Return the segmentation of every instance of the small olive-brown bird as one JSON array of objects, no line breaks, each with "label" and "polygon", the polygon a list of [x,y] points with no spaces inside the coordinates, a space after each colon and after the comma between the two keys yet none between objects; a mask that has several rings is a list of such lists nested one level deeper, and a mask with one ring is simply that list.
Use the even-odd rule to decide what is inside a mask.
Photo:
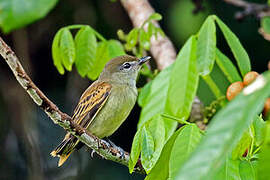
[{"label": "small olive-brown bird", "polygon": [[[108,137],[114,133],[124,121],[127,117],[135,104],[137,97],[136,79],[141,66],[151,57],[147,56],[139,59],[135,57],[126,55],[111,59],[105,66],[98,79],[88,87],[82,95],[71,119],[82,127],[87,129],[92,134],[100,138]],[[61,166],[75,149],[79,149],[82,145],[77,138],[67,132],[64,139],[51,153],[52,156],[57,156],[60,158],[57,166]]]}]

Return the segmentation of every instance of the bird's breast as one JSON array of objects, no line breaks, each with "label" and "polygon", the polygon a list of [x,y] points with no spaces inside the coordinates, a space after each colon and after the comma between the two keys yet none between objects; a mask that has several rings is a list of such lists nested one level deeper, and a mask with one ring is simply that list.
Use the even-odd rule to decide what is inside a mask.
[{"label": "bird's breast", "polygon": [[111,92],[106,103],[91,123],[88,129],[91,133],[101,138],[109,136],[115,132],[128,116],[130,112],[135,104],[137,97],[137,91],[136,87],[127,86],[121,85],[117,86],[112,86]]}]

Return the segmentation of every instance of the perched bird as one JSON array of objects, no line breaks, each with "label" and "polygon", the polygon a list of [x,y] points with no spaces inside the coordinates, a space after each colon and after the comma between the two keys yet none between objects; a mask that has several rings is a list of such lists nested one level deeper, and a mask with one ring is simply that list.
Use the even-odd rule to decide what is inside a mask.
[{"label": "perched bird", "polygon": [[[151,57],[147,56],[139,59],[135,57],[126,55],[111,59],[105,66],[98,79],[88,87],[82,95],[72,117],[73,120],[82,127],[87,129],[92,134],[100,138],[108,137],[114,133],[124,121],[127,117],[135,104],[137,97],[136,79],[141,66]],[[69,133],[64,136],[64,140],[51,152],[52,157],[58,156],[59,158],[58,166],[62,165],[73,151],[80,148],[82,144],[78,139]]]}]

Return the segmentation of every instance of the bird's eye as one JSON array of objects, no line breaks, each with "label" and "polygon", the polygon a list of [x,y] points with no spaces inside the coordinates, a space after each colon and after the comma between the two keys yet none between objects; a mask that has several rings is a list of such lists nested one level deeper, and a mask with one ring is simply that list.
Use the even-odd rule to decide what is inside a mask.
[{"label": "bird's eye", "polygon": [[127,63],[123,64],[123,66],[124,69],[128,69],[132,66],[131,65],[130,63]]}]

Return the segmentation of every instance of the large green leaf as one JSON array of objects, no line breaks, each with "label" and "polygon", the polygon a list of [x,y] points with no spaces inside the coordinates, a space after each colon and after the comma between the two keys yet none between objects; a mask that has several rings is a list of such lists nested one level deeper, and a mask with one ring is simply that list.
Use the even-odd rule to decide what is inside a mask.
[{"label": "large green leaf", "polygon": [[195,124],[191,124],[189,125],[185,125],[175,140],[175,142],[171,151],[171,155],[169,161],[169,178],[174,179],[177,174],[179,167],[182,166],[186,159],[187,160],[190,156],[190,155],[194,150],[198,144],[201,138],[201,136],[200,129]]},{"label": "large green leaf", "polygon": [[76,54],[76,58],[75,63],[78,73],[83,77],[88,73],[88,77],[92,77],[91,79],[95,78],[93,77],[96,73],[96,69],[92,68],[95,66],[95,59],[97,46],[97,42],[95,34],[93,32],[89,26],[86,26],[81,28],[78,32],[75,37]]},{"label": "large green leaf", "polygon": [[264,138],[264,132],[266,124],[264,120],[259,116],[257,116],[254,121],[253,124],[254,131],[255,137],[255,145],[258,146],[262,145]]},{"label": "large green leaf", "polygon": [[[154,80],[153,80],[143,87],[140,94],[139,95],[139,99],[140,99],[144,98],[143,103],[142,109],[139,122],[138,127],[142,126],[146,121],[151,119],[151,118],[157,114],[163,114],[164,112],[167,96],[168,89],[169,85],[169,81],[171,70],[173,66],[169,66],[169,67],[163,70],[156,76]],[[143,100],[139,100],[140,103]]]},{"label": "large green leaf", "polygon": [[212,70],[214,63],[215,59],[216,39],[216,29],[213,17],[211,16],[209,16],[204,23],[201,28],[198,34],[197,49],[196,54],[197,52],[197,67],[198,71],[201,75],[205,75],[209,74]]},{"label": "large green leaf", "polygon": [[231,83],[238,81],[242,81],[242,80],[236,68],[227,56],[225,56],[217,47],[216,52],[216,60],[217,64],[222,71],[230,82]]},{"label": "large green leaf", "polygon": [[225,158],[224,154],[228,154],[232,152],[232,150],[240,139],[243,133],[246,131],[253,121],[255,117],[262,109],[265,99],[269,96],[270,92],[270,72],[268,72],[259,78],[252,84],[244,89],[242,93],[241,93],[224,108],[217,113],[211,121],[207,131],[206,135],[196,149],[190,158],[186,162],[183,166],[179,171],[177,179],[187,179],[192,176],[195,179],[202,179],[213,175],[212,169],[219,168],[221,164],[225,162]]},{"label": "large green leaf", "polygon": [[141,161],[144,168],[147,173],[149,173],[157,161],[160,155],[166,139],[165,134],[165,130],[163,122],[163,117],[159,116],[161,115],[156,115],[149,121],[145,124],[142,130],[142,137],[143,135],[141,154]]},{"label": "large green leaf", "polygon": [[236,60],[242,76],[244,77],[245,74],[251,71],[250,59],[247,53],[240,42],[236,35],[217,17],[215,17],[216,21],[225,37],[226,40]]},{"label": "large green leaf", "polygon": [[62,62],[62,63],[67,70],[70,71],[71,71],[72,67],[73,62],[74,64],[75,58],[75,45],[71,32],[66,28],[65,27],[62,31],[61,35],[60,44],[60,51]]},{"label": "large green leaf", "polygon": [[230,180],[241,180],[240,174],[239,172],[239,168],[240,160],[232,160],[231,158],[227,157],[226,158],[226,159],[220,168],[218,169],[216,174],[214,174],[212,179],[215,180],[215,179]]},{"label": "large green leaf", "polygon": [[165,109],[165,114],[172,115],[182,120],[186,120],[189,116],[191,109],[192,103],[195,97],[198,85],[199,75],[196,69],[196,42],[195,37],[191,37],[185,44],[177,57],[176,61],[170,74],[170,78],[168,91]]},{"label": "large green leaf", "polygon": [[[241,161],[239,165],[239,169],[241,180],[253,180],[257,179],[255,171],[256,171],[255,168],[251,162],[244,160],[245,161]],[[269,175],[269,172],[268,173]]]},{"label": "large green leaf", "polygon": [[106,43],[108,43],[108,51],[110,59],[118,56],[125,55],[125,53],[124,49],[122,45],[119,41],[115,40],[110,40]]},{"label": "large green leaf", "polygon": [[165,145],[159,158],[156,164],[151,171],[147,176],[145,179],[146,180],[156,180],[158,179],[163,180],[168,179],[169,175],[169,160],[171,156],[171,151],[175,142],[175,139],[179,136],[177,135],[181,132],[182,128],[181,128],[175,132],[170,138]]},{"label": "large green leaf", "polygon": [[258,179],[261,180],[265,180],[270,178],[269,171],[270,173],[270,164],[269,166],[270,160],[270,121],[267,121],[266,125],[265,134],[264,142],[262,148],[261,153],[259,155],[260,159],[259,157],[258,175]]},{"label": "large green leaf", "polygon": [[55,36],[53,40],[52,47],[52,55],[54,64],[59,72],[59,73],[63,75],[65,71],[64,70],[64,66],[63,68],[60,49],[60,41],[61,37],[62,29],[58,31]]},{"label": "large green leaf", "polygon": [[102,41],[97,44],[97,46],[96,53],[94,61],[93,60],[94,65],[93,69],[87,74],[89,78],[93,80],[98,78],[99,75],[102,71],[105,65],[110,59],[108,49],[108,45],[107,41]]},{"label": "large green leaf", "polygon": [[0,0],[0,26],[5,33],[7,33],[15,29],[17,29],[29,24],[47,15],[48,12],[55,6],[58,1],[59,0]]},{"label": "large green leaf", "polygon": [[129,172],[132,173],[136,164],[137,164],[137,160],[138,161],[141,150],[142,135],[141,131],[143,130],[138,130],[135,135],[132,143],[132,150],[130,154],[129,165]]}]

